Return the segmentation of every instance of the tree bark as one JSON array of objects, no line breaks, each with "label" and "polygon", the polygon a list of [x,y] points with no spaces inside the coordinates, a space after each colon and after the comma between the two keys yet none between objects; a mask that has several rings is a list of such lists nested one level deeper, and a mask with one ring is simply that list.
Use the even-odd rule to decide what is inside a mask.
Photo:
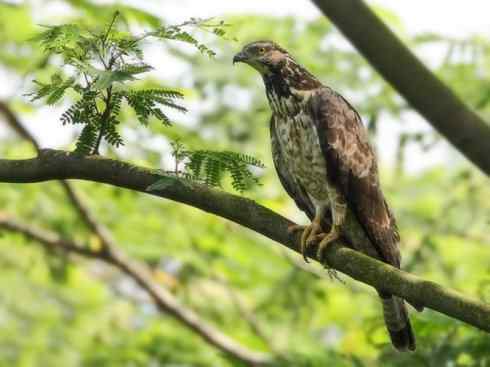
[{"label": "tree bark", "polygon": [[450,143],[472,162],[488,175],[490,175],[490,125],[469,108],[408,49],[400,40],[370,9],[362,0],[312,0],[318,7],[338,28],[360,52],[375,69],[440,133],[447,138]]},{"label": "tree bark", "polygon": [[[233,221],[290,248],[296,252],[300,252],[298,236],[291,237],[287,230],[288,226],[294,223],[274,212],[248,199],[194,183],[173,179],[170,184],[155,192],[148,192],[147,188],[162,177],[158,171],[140,167],[127,163],[97,156],[82,156],[78,154],[53,150],[42,150],[37,158],[21,160],[0,160],[0,182],[25,183],[64,179],[80,179],[104,183],[146,193],[184,203]],[[345,247],[338,241],[326,248],[325,259],[327,265],[377,289],[400,297],[415,305],[427,307],[472,325],[490,333],[490,305],[475,300],[434,283],[404,272],[359,252]],[[356,233],[350,233],[357,242],[363,239]],[[315,249],[311,248],[308,254],[313,259]],[[349,227],[348,231],[356,232],[356,227]]]}]

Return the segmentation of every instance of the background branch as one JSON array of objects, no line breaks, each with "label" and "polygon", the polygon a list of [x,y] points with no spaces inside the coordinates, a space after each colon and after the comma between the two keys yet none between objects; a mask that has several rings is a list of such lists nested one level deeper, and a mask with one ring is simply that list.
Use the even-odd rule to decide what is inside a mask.
[{"label": "background branch", "polygon": [[464,155],[484,172],[490,176],[490,126],[475,113],[421,62],[378,17],[373,12],[362,0],[312,0],[318,7],[339,29],[382,76],[437,130]]},{"label": "background branch", "polygon": [[0,228],[22,234],[28,239],[35,241],[49,248],[59,249],[86,257],[97,259],[114,266],[130,277],[151,296],[160,311],[168,313],[179,320],[185,325],[203,338],[212,345],[232,356],[249,365],[256,366],[265,364],[270,360],[269,356],[263,353],[255,352],[243,347],[203,320],[191,310],[185,307],[169,292],[152,279],[151,270],[143,263],[131,259],[119,249],[113,248],[109,251],[104,250],[100,251],[90,249],[81,243],[64,239],[52,232],[43,230],[11,218],[6,213],[0,213]]},{"label": "background branch", "polygon": [[[397,295],[418,306],[424,306],[465,322],[486,331],[490,331],[490,306],[429,281],[417,277],[392,267],[360,252],[347,248],[337,242],[329,246],[325,254],[326,263],[331,267],[382,291]],[[99,182],[147,193],[147,188],[161,177],[156,170],[151,170],[123,162],[97,156],[82,156],[78,154],[53,150],[42,150],[37,158],[21,160],[0,160],[0,182],[24,183],[73,178]],[[150,194],[181,202],[228,219],[264,235],[299,253],[298,237],[292,238],[288,233],[287,228],[292,222],[276,213],[248,199],[230,194],[195,183],[172,180],[168,186]],[[355,232],[355,228],[347,227],[357,243],[362,240]],[[312,258],[316,249],[312,248],[308,254]]]},{"label": "background branch", "polygon": [[214,281],[222,287],[223,287],[240,316],[248,325],[251,330],[274,354],[277,359],[286,358],[276,346],[274,341],[263,328],[260,322],[254,313],[254,311],[247,306],[240,296],[224,277],[216,275],[211,278]]},{"label": "background branch", "polygon": [[[75,210],[77,211],[80,217],[87,227],[89,229],[100,239],[102,246],[107,248],[114,247],[115,245],[109,230],[98,221],[92,212],[89,207],[78,193],[72,184],[64,180],[60,180],[59,182],[66,194]],[[7,123],[18,135],[33,145],[33,146],[39,153],[40,145],[36,139],[23,124],[15,113],[5,101],[0,101],[0,111],[4,116]]]},{"label": "background branch", "polygon": [[37,151],[41,148],[40,147],[37,141],[31,133],[25,128],[16,115],[9,106],[7,102],[0,100],[0,112],[5,118],[6,123],[21,137],[31,143]]}]

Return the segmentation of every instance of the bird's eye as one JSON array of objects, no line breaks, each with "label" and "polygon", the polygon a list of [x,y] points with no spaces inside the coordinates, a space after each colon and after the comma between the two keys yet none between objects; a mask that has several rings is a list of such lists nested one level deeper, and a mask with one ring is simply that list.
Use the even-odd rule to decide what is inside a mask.
[{"label": "bird's eye", "polygon": [[260,49],[259,47],[259,52],[260,54],[264,54],[265,52],[265,48],[261,47]]}]

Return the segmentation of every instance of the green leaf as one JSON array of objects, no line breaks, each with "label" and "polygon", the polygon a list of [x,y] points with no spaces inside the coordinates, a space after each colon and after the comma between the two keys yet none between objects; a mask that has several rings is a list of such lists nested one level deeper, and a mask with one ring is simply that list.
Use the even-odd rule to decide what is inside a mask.
[{"label": "green leaf", "polygon": [[90,154],[96,144],[97,138],[97,134],[98,130],[95,124],[86,124],[82,131],[82,132],[77,142],[76,147],[76,152],[83,154]]},{"label": "green leaf", "polygon": [[139,63],[141,64],[130,64],[124,65],[121,71],[130,74],[130,75],[134,75],[144,73],[149,71],[153,69],[151,66],[143,63]]},{"label": "green leaf", "polygon": [[109,88],[113,83],[118,82],[124,82],[130,80],[134,80],[136,79],[131,73],[119,70],[117,71],[104,71],[100,72],[96,82],[93,87],[96,90],[103,90]]},{"label": "green leaf", "polygon": [[33,38],[34,41],[39,41],[41,44],[45,52],[50,53],[61,54],[71,49],[75,49],[82,33],[81,28],[75,24],[66,24],[58,26],[43,26],[48,29]]},{"label": "green leaf", "polygon": [[71,61],[70,59],[70,64],[77,68],[79,72],[86,73],[92,77],[96,78],[97,77],[102,73],[105,71],[101,70],[100,70],[90,65],[89,61],[84,61],[77,59],[72,59]]},{"label": "green leaf", "polygon": [[252,166],[263,168],[264,166],[262,162],[255,158],[244,154],[226,151],[195,150],[197,151],[186,151],[185,153],[188,160],[186,164],[186,169],[194,180],[201,181],[210,186],[220,186],[223,178],[226,173],[230,174],[232,181],[232,187],[237,191],[242,192],[250,188],[259,183],[258,179],[252,172],[249,167]]},{"label": "green leaf", "polygon": [[[65,69],[53,74],[50,83],[44,84],[35,80],[38,89],[30,95],[33,100],[45,97],[46,103],[51,105],[60,101],[69,87],[82,97],[67,109],[60,118],[62,124],[80,124],[84,127],[77,143],[77,151],[84,153],[98,150],[98,145],[102,140],[116,147],[123,145],[123,140],[116,127],[120,124],[121,106],[124,99],[135,112],[138,120],[142,125],[147,125],[152,117],[168,126],[171,122],[165,109],[174,109],[183,113],[188,110],[175,100],[183,98],[182,93],[176,90],[166,89],[133,90],[127,87],[114,89],[112,93],[102,92],[109,89],[116,83],[125,83],[136,80],[136,76],[150,71],[153,67],[143,62],[142,42],[149,37],[156,37],[166,41],[182,41],[192,45],[204,54],[211,56],[215,53],[195,38],[186,28],[193,27],[221,37],[226,33],[222,29],[224,22],[212,24],[205,20],[193,18],[179,25],[163,27],[159,24],[157,30],[136,35],[132,33],[123,13],[116,11],[103,29],[89,29],[76,24],[66,24],[55,26],[45,26],[46,30],[35,37],[47,54],[46,63],[53,54],[61,56],[65,66],[73,67],[75,72],[70,67],[69,74],[75,76],[65,80]],[[225,165],[220,159],[210,157],[208,163],[205,159],[201,162],[209,167],[206,173],[209,184],[218,185],[224,168],[216,168]]]},{"label": "green leaf", "polygon": [[[60,85],[54,89],[52,93],[49,96],[46,101],[48,105],[52,105],[58,102],[63,96],[66,90],[74,85],[75,81],[75,79],[73,78],[69,78],[65,81],[63,83],[61,77],[59,80]],[[53,77],[52,80],[53,82]]]}]

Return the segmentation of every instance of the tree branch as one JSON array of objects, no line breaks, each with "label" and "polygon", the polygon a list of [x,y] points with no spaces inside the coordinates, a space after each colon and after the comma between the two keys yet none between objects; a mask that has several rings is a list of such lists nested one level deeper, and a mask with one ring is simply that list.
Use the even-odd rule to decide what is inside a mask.
[{"label": "tree branch", "polygon": [[274,342],[263,329],[253,310],[249,310],[246,305],[237,293],[225,278],[214,275],[210,278],[214,281],[226,291],[231,301],[241,317],[248,325],[250,329],[257,338],[261,339],[264,344],[273,352],[277,359],[283,358],[281,351],[277,349]]},{"label": "tree branch", "polygon": [[[51,233],[47,232],[12,221],[7,221],[0,212],[0,227],[20,232],[32,239],[49,246],[61,248],[67,251],[76,253],[83,256],[103,259],[111,263],[131,277],[144,289],[150,294],[161,311],[169,312],[202,337],[212,345],[221,350],[248,364],[255,365],[263,364],[270,358],[264,354],[250,351],[236,343],[218,330],[198,319],[198,316],[191,311],[183,308],[171,294],[153,282],[148,269],[144,265],[133,262],[119,250],[109,230],[99,222],[83,199],[77,192],[71,183],[65,180],[59,180],[61,185],[73,207],[78,213],[85,224],[101,241],[102,251],[93,251],[73,242],[68,242]],[[34,136],[28,131],[5,101],[0,101],[0,111],[5,117],[8,125],[21,137],[31,143],[36,150],[40,153],[40,145]]]},{"label": "tree branch", "polygon": [[[171,181],[168,186],[156,192],[147,193],[146,188],[162,177],[155,171],[127,163],[97,156],[82,156],[74,153],[52,150],[42,150],[37,158],[21,160],[0,160],[0,182],[23,183],[38,182],[59,179],[80,179],[104,183],[154,195],[184,203],[233,221],[286,246],[299,253],[299,243],[297,235],[293,238],[288,234],[287,227],[293,223],[280,215],[248,199],[190,182]],[[445,288],[433,282],[425,280],[404,272],[357,251],[347,248],[337,241],[328,247],[325,254],[326,263],[331,267],[344,273],[379,290],[396,295],[415,305],[424,306],[465,322],[490,333],[490,306],[486,304]],[[313,259],[315,249],[311,248],[308,255]],[[349,227],[347,231],[355,231]],[[357,237],[356,242],[362,240]]]},{"label": "tree branch", "polygon": [[[102,247],[114,247],[115,245],[109,230],[98,222],[86,203],[80,196],[72,185],[68,181],[61,180],[59,182],[70,201],[73,207],[78,213],[85,224],[101,241]],[[39,143],[35,137],[28,131],[6,102],[0,100],[0,111],[5,117],[7,124],[21,137],[33,145],[34,148],[39,152],[41,148]]]},{"label": "tree branch", "polygon": [[3,114],[7,123],[18,135],[32,144],[37,151],[41,148],[40,147],[37,141],[34,137],[20,122],[15,114],[11,109],[6,102],[0,100],[0,113]]},{"label": "tree branch", "polygon": [[437,130],[444,136],[464,155],[484,172],[490,176],[490,126],[468,107],[409,50],[385,24],[376,16],[362,0],[312,0],[318,7],[340,30],[364,56],[379,73]]},{"label": "tree branch", "polygon": [[37,228],[13,219],[3,213],[0,213],[0,228],[19,233],[30,239],[50,248],[59,249],[86,257],[97,259],[114,266],[137,282],[151,297],[161,312],[169,313],[212,345],[241,361],[253,366],[263,365],[270,361],[271,357],[263,353],[256,352],[246,349],[203,320],[191,310],[183,306],[172,294],[155,282],[152,278],[151,272],[145,264],[130,259],[119,249],[113,248],[109,251],[102,249],[101,251],[93,250],[75,241],[63,239],[55,233]]}]

